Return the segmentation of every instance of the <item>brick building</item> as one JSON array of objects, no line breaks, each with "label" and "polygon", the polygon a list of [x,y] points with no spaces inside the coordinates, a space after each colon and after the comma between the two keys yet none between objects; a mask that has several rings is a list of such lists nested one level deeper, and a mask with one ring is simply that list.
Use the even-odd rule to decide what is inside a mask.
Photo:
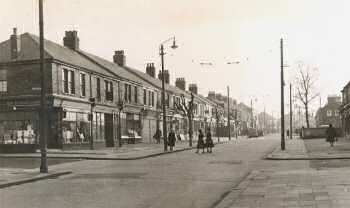
[{"label": "brick building", "polygon": [[339,110],[342,103],[341,101],[341,97],[337,96],[328,96],[327,103],[322,107],[317,110],[315,118],[316,122],[316,127],[318,127],[327,125],[331,124],[336,128],[340,128],[341,126],[341,120]]},{"label": "brick building", "polygon": [[[49,112],[49,127],[48,148],[83,148],[88,146],[89,142],[93,139],[95,147],[113,147],[117,138],[117,122],[118,104],[123,102],[124,106],[121,116],[121,136],[126,139],[132,137],[142,139],[142,142],[153,142],[152,136],[157,128],[162,126],[161,95],[161,81],[155,77],[155,68],[153,63],[147,64],[145,73],[127,66],[124,51],[120,50],[113,55],[113,61],[109,61],[81,50],[77,31],[67,31],[63,40],[63,46],[45,39],[45,64],[47,92],[47,100]],[[0,143],[34,143],[38,141],[39,135],[39,117],[38,113],[40,102],[39,37],[28,33],[18,35],[15,28],[10,39],[0,43]],[[188,101],[191,93],[180,87],[171,86],[169,82],[169,72],[166,79],[166,97],[168,121],[168,128],[173,127],[180,133],[186,135],[187,119],[180,113],[176,111],[174,103],[183,94]],[[199,121],[201,128],[206,126],[212,116],[211,114],[214,103],[199,95],[192,84],[190,89],[195,95],[195,120]],[[90,135],[91,122],[89,116],[92,106],[89,98],[95,98],[95,105],[93,109],[92,135]]]}]

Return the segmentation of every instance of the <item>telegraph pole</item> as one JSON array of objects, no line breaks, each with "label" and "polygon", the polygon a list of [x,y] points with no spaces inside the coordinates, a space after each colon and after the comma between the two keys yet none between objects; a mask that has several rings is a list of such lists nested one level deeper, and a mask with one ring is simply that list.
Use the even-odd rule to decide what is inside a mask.
[{"label": "telegraph pole", "polygon": [[43,0],[39,0],[39,25],[40,35],[39,39],[40,43],[40,65],[41,87],[41,96],[40,103],[41,107],[40,118],[40,135],[39,139],[40,146],[41,158],[40,173],[48,173],[47,156],[47,125],[48,117],[47,112],[46,91],[46,83],[45,79],[46,77],[45,73],[44,46],[44,29],[43,24],[44,26],[43,15]]},{"label": "telegraph pole", "polygon": [[292,102],[293,104],[292,99],[292,85],[290,82],[290,139],[294,138],[293,137],[292,134],[293,136],[293,124],[292,126],[293,119],[293,115]]},{"label": "telegraph pole", "polygon": [[229,140],[231,140],[230,127],[230,103],[229,99],[230,101],[229,94],[229,86],[227,86],[227,94],[228,108],[228,112],[227,117],[228,115],[227,119],[228,117],[228,134]]},{"label": "telegraph pole", "polygon": [[285,132],[284,119],[284,83],[283,60],[283,40],[281,37],[280,42],[280,53],[281,55],[280,59],[281,63],[280,62],[281,74],[281,150],[285,150],[285,137],[284,130]]}]

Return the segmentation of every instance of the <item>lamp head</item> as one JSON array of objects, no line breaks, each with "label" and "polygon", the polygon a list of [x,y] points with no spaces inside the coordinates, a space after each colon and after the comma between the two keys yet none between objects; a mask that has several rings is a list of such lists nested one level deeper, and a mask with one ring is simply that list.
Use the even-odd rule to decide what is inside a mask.
[{"label": "lamp head", "polygon": [[174,36],[172,47],[171,45],[171,48],[174,49],[178,48],[177,44],[176,46],[176,41]]}]

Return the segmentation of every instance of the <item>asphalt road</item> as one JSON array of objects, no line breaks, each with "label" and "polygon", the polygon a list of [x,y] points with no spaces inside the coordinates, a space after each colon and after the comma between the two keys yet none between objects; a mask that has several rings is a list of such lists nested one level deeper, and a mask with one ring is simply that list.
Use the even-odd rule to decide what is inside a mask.
[{"label": "asphalt road", "polygon": [[82,161],[57,165],[55,169],[72,170],[73,174],[54,179],[45,180],[4,189],[0,189],[0,207],[10,208],[15,207],[55,208],[70,207],[86,208],[93,207],[143,208],[147,207],[158,208],[210,208],[220,201],[224,194],[237,184],[253,169],[270,167],[274,168],[274,164],[263,161],[260,159],[280,143],[277,136],[267,136],[262,138],[242,139],[226,144],[215,146],[213,154],[196,154],[194,150],[134,161]]}]

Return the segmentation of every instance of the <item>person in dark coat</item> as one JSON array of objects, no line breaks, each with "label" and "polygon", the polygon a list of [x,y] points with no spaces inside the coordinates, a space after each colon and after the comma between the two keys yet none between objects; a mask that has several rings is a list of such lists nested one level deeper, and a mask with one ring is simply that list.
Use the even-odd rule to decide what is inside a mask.
[{"label": "person in dark coat", "polygon": [[330,143],[331,147],[335,146],[334,145],[335,140],[336,142],[336,132],[334,128],[333,129],[332,124],[329,124],[329,126],[326,131],[326,137],[327,135],[326,141]]},{"label": "person in dark coat", "polygon": [[157,145],[158,144],[160,143],[161,135],[162,133],[160,129],[158,128],[155,133],[153,137],[156,141]]},{"label": "person in dark coat", "polygon": [[170,151],[173,151],[173,149],[175,145],[176,140],[176,136],[174,131],[175,130],[171,129],[168,136],[168,146],[170,147]]},{"label": "person in dark coat", "polygon": [[206,143],[207,151],[208,153],[212,153],[212,147],[214,147],[214,145],[211,134],[210,128],[207,129],[206,138]]},{"label": "person in dark coat", "polygon": [[199,153],[199,149],[202,149],[202,153],[204,153],[204,146],[205,148],[204,138],[203,140],[204,136],[201,129],[199,129],[198,139],[197,144],[197,149],[196,153]]}]

